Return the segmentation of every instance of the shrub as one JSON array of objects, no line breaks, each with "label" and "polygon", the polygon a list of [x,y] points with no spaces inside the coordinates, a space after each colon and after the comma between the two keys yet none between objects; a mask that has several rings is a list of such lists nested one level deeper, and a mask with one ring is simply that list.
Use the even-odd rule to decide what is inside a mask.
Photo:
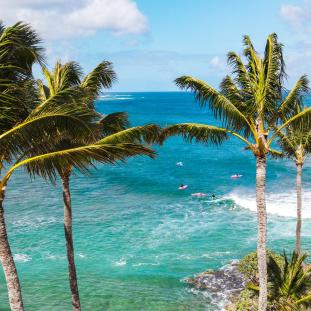
[{"label": "shrub", "polygon": [[[257,258],[257,254],[256,252],[252,252],[241,259],[238,265],[239,270],[249,282],[251,282],[255,284],[258,284],[258,269]],[[271,250],[267,250],[267,260],[270,256],[281,266],[285,265],[284,264],[284,258],[280,255],[276,253]]]}]

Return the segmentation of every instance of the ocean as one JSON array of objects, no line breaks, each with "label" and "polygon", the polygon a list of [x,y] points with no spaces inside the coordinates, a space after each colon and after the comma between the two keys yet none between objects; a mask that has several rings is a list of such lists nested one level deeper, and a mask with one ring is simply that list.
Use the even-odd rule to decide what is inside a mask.
[{"label": "ocean", "polygon": [[[161,147],[155,147],[158,155],[154,160],[142,157],[133,158],[124,163],[113,166],[99,164],[90,177],[76,173],[72,180],[72,196],[76,261],[82,308],[88,311],[185,311],[221,310],[224,301],[218,297],[193,291],[183,282],[185,278],[208,269],[218,269],[231,261],[242,257],[256,248],[255,159],[237,139],[232,139],[219,146],[210,146],[194,143],[185,143],[180,137],[172,137]],[[67,277],[67,267],[63,228],[63,210],[61,182],[54,186],[38,178],[33,181],[20,169],[12,177],[7,189],[5,209],[9,238],[21,281],[26,311],[58,311],[71,310],[70,292]],[[133,126],[156,122],[162,126],[183,122],[192,122],[217,124],[209,110],[200,108],[191,94],[178,92],[165,93],[113,93],[102,96],[96,103],[97,110],[102,113],[127,111]],[[267,206],[269,214],[268,241],[269,247],[280,252],[293,250],[295,239],[295,165],[291,160],[267,160]],[[302,238],[303,250],[311,251],[311,161],[306,161],[303,173],[304,202]],[[3,273],[0,271],[0,311],[9,310]],[[196,198],[190,195],[197,192],[207,193],[208,197]],[[187,184],[188,188],[182,192],[177,189],[182,184]],[[242,174],[241,178],[233,180],[229,177],[234,174]],[[175,166],[178,161],[183,161],[183,166]],[[237,207],[231,210],[234,203]]]}]

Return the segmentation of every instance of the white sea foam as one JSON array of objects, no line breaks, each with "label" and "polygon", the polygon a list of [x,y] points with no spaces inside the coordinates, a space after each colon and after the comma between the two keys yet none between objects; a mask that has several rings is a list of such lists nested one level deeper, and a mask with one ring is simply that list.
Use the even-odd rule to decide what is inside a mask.
[{"label": "white sea foam", "polygon": [[123,100],[133,100],[132,95],[128,94],[110,94],[108,95],[104,95],[100,96],[100,100],[105,101]]},{"label": "white sea foam", "polygon": [[52,224],[56,223],[63,220],[58,220],[57,218],[53,217],[40,217],[32,218],[27,216],[27,217],[22,218],[17,220],[14,220],[12,223],[15,227],[20,228],[24,230],[29,230],[38,228]]},{"label": "white sea foam", "polygon": [[62,260],[66,259],[66,256],[58,255],[51,254],[47,254],[45,257],[45,259],[52,260]]},{"label": "white sea foam", "polygon": [[[281,193],[268,193],[266,197],[267,209],[268,214],[274,214],[279,216],[288,217],[296,217],[296,195],[295,191],[285,191]],[[250,210],[256,212],[256,202],[255,193],[253,194],[247,192],[236,191],[229,194],[228,198],[233,200],[239,206]],[[303,196],[303,209],[302,213],[304,218],[311,218],[311,191],[304,191]]]},{"label": "white sea foam", "polygon": [[121,259],[117,261],[113,264],[116,266],[125,266],[127,263],[127,261],[123,259]]},{"label": "white sea foam", "polygon": [[157,266],[161,264],[159,263],[148,263],[140,262],[136,264],[131,265],[134,267],[147,266]]},{"label": "white sea foam", "polygon": [[31,256],[30,256],[26,254],[15,254],[14,256],[14,260],[18,262],[27,262],[31,260],[32,259]]}]

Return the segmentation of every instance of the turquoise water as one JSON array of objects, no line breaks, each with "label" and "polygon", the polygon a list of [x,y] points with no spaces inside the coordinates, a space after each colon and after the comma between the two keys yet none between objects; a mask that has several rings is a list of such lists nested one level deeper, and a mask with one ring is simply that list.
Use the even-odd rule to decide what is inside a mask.
[{"label": "turquoise water", "polygon": [[[202,294],[194,295],[181,280],[186,277],[210,268],[219,268],[233,259],[237,259],[256,248],[255,180],[255,161],[237,140],[230,140],[220,147],[186,144],[179,138],[172,138],[161,148],[157,148],[158,156],[156,160],[137,158],[115,167],[100,165],[90,178],[77,174],[72,181],[72,193],[74,212],[74,238],[81,299],[84,310],[137,311],[218,310],[217,302]],[[62,311],[71,309],[62,221],[62,196],[60,184],[54,187],[38,179],[32,181],[20,170],[13,176],[8,188],[5,207],[9,236],[22,284],[26,310],[32,311],[45,310]],[[97,104],[97,109],[103,113],[128,111],[133,125],[154,122],[164,125],[189,121],[215,123],[209,111],[198,108],[190,94],[182,93],[126,93],[104,96]],[[268,209],[271,214],[269,218],[269,246],[277,250],[290,249],[294,246],[295,220],[295,165],[289,161],[271,160],[268,164]],[[304,217],[311,219],[310,162],[306,162],[304,171],[305,205]],[[311,233],[311,221],[306,219],[303,226],[303,247],[310,251]],[[0,311],[8,310],[5,282],[1,271],[0,278]],[[210,198],[196,199],[190,196],[194,192],[205,192],[218,195],[217,201]],[[190,185],[186,191],[176,190],[181,183]],[[236,173],[244,175],[241,179],[233,181],[230,176]],[[229,211],[234,202],[238,205],[237,210]],[[176,167],[177,161],[183,161],[184,167]]]}]

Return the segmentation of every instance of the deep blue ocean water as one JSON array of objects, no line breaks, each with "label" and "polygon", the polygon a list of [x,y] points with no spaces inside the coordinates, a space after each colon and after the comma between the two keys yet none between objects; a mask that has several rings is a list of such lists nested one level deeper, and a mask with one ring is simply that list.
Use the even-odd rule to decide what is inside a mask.
[{"label": "deep blue ocean water", "polygon": [[[176,137],[168,140],[162,148],[156,147],[158,155],[155,160],[140,157],[116,166],[99,165],[90,177],[75,175],[72,180],[72,196],[74,215],[74,236],[77,268],[82,305],[85,311],[166,311],[219,310],[221,302],[202,294],[193,294],[182,280],[207,269],[216,269],[254,250],[256,246],[255,179],[255,160],[239,141],[233,139],[218,147],[186,143]],[[26,310],[35,311],[51,310],[56,311],[71,310],[63,227],[63,207],[60,183],[55,187],[39,179],[32,182],[22,170],[13,175],[8,187],[5,206],[9,236],[22,285]],[[97,110],[102,113],[128,111],[133,126],[154,122],[163,126],[181,122],[197,122],[217,124],[208,110],[200,109],[190,93],[114,93],[102,97],[97,103]],[[269,216],[269,247],[279,251],[292,249],[294,245],[295,225],[295,165],[291,161],[279,160],[268,160],[267,196]],[[302,240],[304,249],[311,251],[311,177],[310,173],[311,163],[307,162],[304,168],[303,184],[304,190],[304,218]],[[0,278],[0,311],[8,310],[5,282],[1,271]],[[204,192],[210,194],[205,199],[195,199],[190,194],[196,192]],[[182,192],[177,189],[180,184],[188,184],[188,189]],[[244,176],[233,181],[230,176],[237,173]],[[184,162],[183,168],[175,166],[178,161]],[[211,194],[215,194],[218,198],[212,201]],[[238,205],[234,211],[230,210],[233,204]]]}]

